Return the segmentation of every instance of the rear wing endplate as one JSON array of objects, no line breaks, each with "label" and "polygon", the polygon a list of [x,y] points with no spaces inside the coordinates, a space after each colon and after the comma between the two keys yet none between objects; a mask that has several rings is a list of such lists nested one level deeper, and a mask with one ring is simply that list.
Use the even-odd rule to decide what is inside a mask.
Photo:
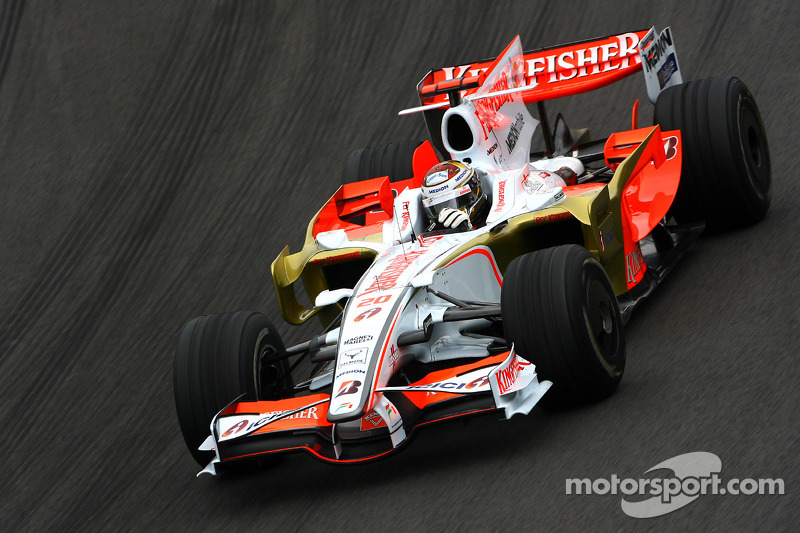
[{"label": "rear wing endplate", "polygon": [[677,56],[672,36],[671,30],[668,26],[660,34],[656,34],[655,29],[651,28],[639,43],[638,47],[642,60],[648,95],[651,102],[655,104],[658,96],[665,88],[682,83],[682,78],[678,63]]}]

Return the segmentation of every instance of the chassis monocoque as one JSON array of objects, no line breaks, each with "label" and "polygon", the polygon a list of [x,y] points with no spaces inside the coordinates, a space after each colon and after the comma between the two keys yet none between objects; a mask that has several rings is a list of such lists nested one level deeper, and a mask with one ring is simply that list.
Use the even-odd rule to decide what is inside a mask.
[{"label": "chassis monocoque", "polygon": [[[227,464],[276,452],[305,451],[334,464],[378,459],[398,448],[421,426],[458,417],[500,411],[507,417],[528,413],[536,403],[551,409],[603,399],[618,387],[625,365],[624,324],[637,304],[650,294],[706,225],[718,229],[755,223],[764,217],[770,203],[771,173],[766,136],[754,99],[742,82],[732,77],[682,83],[669,29],[633,32],[524,53],[517,38],[495,59],[431,71],[418,85],[421,106],[405,112],[423,112],[432,139],[423,143],[403,142],[359,150],[346,160],[343,184],[310,221],[303,250],[291,255],[287,246],[272,264],[272,275],[282,315],[289,323],[300,324],[317,315],[325,330],[309,341],[286,348],[271,323],[260,312],[240,312],[209,315],[189,321],[180,337],[174,363],[175,400],[182,432],[193,457],[213,475]],[[551,130],[544,106],[546,100],[596,89],[644,69],[650,98],[655,104],[654,126],[638,128],[638,104],[633,107],[632,128],[598,141],[589,140],[587,130],[570,131],[560,114]],[[431,231],[421,206],[420,187],[425,172],[441,160],[439,154],[477,167],[492,203],[485,225],[468,231]],[[548,177],[565,168],[577,175],[577,182],[561,187]],[[297,380],[298,363],[308,357],[315,364],[309,377]],[[545,152],[530,154],[535,130],[542,130]],[[295,293],[300,280],[313,305],[303,306]],[[525,104],[536,104],[539,120],[533,118]]]}]

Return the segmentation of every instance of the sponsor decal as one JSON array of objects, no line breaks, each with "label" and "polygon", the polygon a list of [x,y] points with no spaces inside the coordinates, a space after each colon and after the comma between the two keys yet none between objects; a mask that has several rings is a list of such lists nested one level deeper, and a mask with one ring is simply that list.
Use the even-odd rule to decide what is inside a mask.
[{"label": "sponsor decal", "polygon": [[227,438],[242,432],[249,433],[258,429],[277,419],[285,420],[300,419],[314,419],[319,420],[316,406],[312,406],[287,416],[282,416],[292,410],[285,410],[263,413],[260,418],[251,423],[247,419],[241,420],[225,431],[220,438]]},{"label": "sponsor decal", "polygon": [[525,189],[528,194],[534,194],[544,187],[545,184],[542,180],[525,178],[522,183]]},{"label": "sponsor decal", "polygon": [[470,184],[466,184],[455,189],[445,191],[439,194],[428,196],[421,199],[424,206],[436,205],[445,201],[460,197],[471,192]]},{"label": "sponsor decal", "polygon": [[444,237],[440,235],[426,237],[422,235],[420,235],[417,240],[423,248],[429,247],[434,243]]},{"label": "sponsor decal", "polygon": [[342,366],[353,364],[364,364],[366,361],[366,355],[368,351],[368,348],[360,348],[346,351],[341,354],[339,365]]},{"label": "sponsor decal", "polygon": [[641,270],[644,263],[644,259],[641,251],[641,247],[637,243],[635,250],[627,254],[625,260],[626,266],[627,280],[628,284],[636,282],[636,277]]},{"label": "sponsor decal", "polygon": [[678,137],[671,136],[664,139],[664,148],[667,160],[674,158],[677,154]]},{"label": "sponsor decal", "polygon": [[366,372],[365,370],[357,369],[353,369],[349,370],[346,370],[337,374],[336,373],[335,379],[337,380],[346,375],[353,374],[365,374]]},{"label": "sponsor decal", "polygon": [[381,307],[376,307],[378,308],[373,308],[363,312],[354,318],[354,322],[358,322],[372,317],[381,311]]},{"label": "sponsor decal", "polygon": [[553,83],[629,67],[631,58],[636,64],[641,61],[637,52],[639,40],[638,36],[632,32],[615,37],[603,44],[586,48],[570,50],[561,53],[531,58],[526,60],[527,74],[529,78],[538,77],[539,73],[550,73],[546,83]]},{"label": "sponsor decal", "polygon": [[249,424],[249,420],[245,419],[240,421],[226,430],[221,436],[221,438],[226,438],[232,435],[239,433],[243,429]]},{"label": "sponsor decal", "polygon": [[505,198],[505,191],[507,180],[499,181],[498,188],[498,193],[497,204],[494,210],[496,212],[501,212],[506,205]]},{"label": "sponsor decal", "polygon": [[516,355],[510,362],[508,366],[504,368],[498,368],[496,375],[497,382],[500,395],[504,395],[508,392],[513,390],[521,371],[532,363],[522,360],[520,360]]},{"label": "sponsor decal", "polygon": [[[505,94],[486,98],[478,99],[474,101],[476,112],[481,120],[490,130],[495,128],[499,125],[496,118],[497,112],[505,103],[512,102],[514,94]],[[504,70],[500,74],[498,79],[487,92],[489,93],[502,91],[510,89],[508,81],[508,76]]]},{"label": "sponsor decal", "polygon": [[428,190],[428,194],[433,194],[444,191],[448,189],[448,185],[444,185],[439,187],[431,189]]},{"label": "sponsor decal", "polygon": [[345,345],[359,344],[371,341],[374,337],[371,335],[362,335],[360,336],[353,337],[343,342],[342,344]]},{"label": "sponsor decal", "polygon": [[495,143],[487,150],[486,155],[488,156],[492,154],[498,147],[499,146],[498,143]]},{"label": "sponsor decal", "polygon": [[449,174],[447,170],[443,170],[438,172],[429,174],[426,181],[432,185],[436,185],[445,181],[449,178]]},{"label": "sponsor decal", "polygon": [[401,254],[391,260],[389,264],[383,272],[377,276],[375,280],[361,295],[370,294],[374,292],[390,289],[395,287],[398,279],[406,270],[410,264],[419,257],[425,254],[427,250],[412,251]]},{"label": "sponsor decal", "polygon": [[[653,41],[645,50],[645,55],[644,68],[649,72],[656,67],[659,61],[669,46],[672,46],[673,42],[669,28],[665,28],[658,39]],[[674,59],[674,55],[670,56]]]},{"label": "sponsor decal", "polygon": [[400,234],[407,229],[410,223],[409,202],[403,202],[401,217],[402,219],[402,224],[400,230]]},{"label": "sponsor decal", "polygon": [[312,263],[316,265],[324,265],[333,264],[361,258],[361,253],[357,251],[353,252],[330,257],[314,259]]},{"label": "sponsor decal", "polygon": [[361,431],[366,431],[371,429],[375,429],[381,427],[386,427],[387,425],[381,416],[373,410],[366,415],[362,418],[361,425]]},{"label": "sponsor decal", "polygon": [[535,223],[544,223],[567,219],[573,216],[569,213],[558,213],[541,216],[537,216],[535,219]]},{"label": "sponsor decal", "polygon": [[[527,54],[522,66],[527,84],[532,85],[542,82],[551,83],[627,68],[633,63],[637,64],[641,62],[637,49],[640,38],[634,33],[625,33],[606,40],[593,42],[594,46],[579,48],[571,47],[558,54],[536,55]],[[465,76],[476,76],[488,69],[478,68],[470,69],[470,65],[443,68],[444,79],[448,80]]]},{"label": "sponsor decal", "polygon": [[604,251],[607,243],[609,243],[615,239],[615,233],[614,228],[612,228],[606,232],[599,228],[599,238],[601,249],[601,251]]},{"label": "sponsor decal", "polygon": [[657,77],[659,81],[660,88],[663,89],[670,80],[672,76],[677,70],[677,61],[673,52],[667,58],[665,63],[657,73]]},{"label": "sponsor decal", "polygon": [[454,392],[465,389],[468,390],[486,388],[489,384],[488,376],[483,376],[470,381],[446,380],[429,384],[417,385],[406,387],[407,389],[412,390],[428,391],[439,390],[443,392]]},{"label": "sponsor decal", "polygon": [[[388,266],[377,276],[373,282],[360,296],[367,295],[377,291],[381,291],[391,289],[395,287],[398,279],[417,258],[428,252],[427,248],[443,236],[425,237],[420,236],[417,241],[423,250],[409,251],[398,255],[390,261]],[[359,319],[357,316],[356,321],[362,320],[370,317],[366,317]]]},{"label": "sponsor decal", "polygon": [[522,114],[518,113],[513,124],[511,125],[505,142],[508,150],[508,153],[512,153],[517,143],[524,125],[524,118]]},{"label": "sponsor decal", "polygon": [[394,370],[395,366],[399,359],[399,351],[397,351],[394,344],[393,343],[390,347],[390,349],[389,358],[388,358],[393,370]]},{"label": "sponsor decal", "polygon": [[402,424],[402,420],[398,411],[391,401],[385,398],[383,398],[380,404],[385,413],[385,419],[388,419],[388,428],[391,433],[395,432]]},{"label": "sponsor decal", "polygon": [[346,381],[342,383],[337,393],[334,397],[338,397],[342,395],[345,395],[357,393],[362,383],[362,381],[352,380],[350,381]]},{"label": "sponsor decal", "polygon": [[353,408],[353,403],[351,402],[347,402],[340,404],[334,411],[334,412],[338,412],[343,409],[350,410],[354,409]]},{"label": "sponsor decal", "polygon": [[317,415],[317,406],[313,406],[306,409],[302,410],[294,414],[285,417],[285,419],[308,419],[312,418],[317,420],[320,418]]}]

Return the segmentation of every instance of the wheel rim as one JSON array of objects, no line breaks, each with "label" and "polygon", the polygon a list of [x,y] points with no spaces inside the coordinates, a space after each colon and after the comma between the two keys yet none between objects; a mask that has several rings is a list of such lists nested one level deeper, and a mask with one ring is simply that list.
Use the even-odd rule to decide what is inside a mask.
[{"label": "wheel rim", "polygon": [[739,116],[740,146],[744,160],[753,189],[760,196],[765,197],[768,193],[770,186],[770,166],[767,142],[763,132],[763,126],[757,111],[753,107],[749,101],[745,99],[741,104]]},{"label": "wheel rim", "polygon": [[278,351],[272,344],[266,343],[259,347],[257,383],[259,398],[268,399],[272,399],[280,385],[281,373],[279,367],[273,362],[269,361]]},{"label": "wheel rim", "polygon": [[748,147],[750,151],[751,160],[752,160],[756,167],[760,167],[762,163],[762,148],[760,143],[758,134],[755,128],[751,126],[748,129],[747,135],[748,141]]},{"label": "wheel rim", "polygon": [[621,327],[619,316],[612,295],[606,285],[592,273],[586,280],[586,295],[584,309],[584,314],[590,338],[600,362],[610,375],[615,375],[619,373],[619,354]]}]

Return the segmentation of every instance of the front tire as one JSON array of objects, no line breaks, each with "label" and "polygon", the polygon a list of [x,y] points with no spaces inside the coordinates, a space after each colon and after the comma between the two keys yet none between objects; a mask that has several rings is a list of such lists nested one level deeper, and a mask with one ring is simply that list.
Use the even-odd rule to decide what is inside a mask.
[{"label": "front tire", "polygon": [[607,275],[598,261],[583,246],[565,245],[530,253],[514,259],[506,270],[501,293],[503,323],[507,342],[513,343],[519,355],[535,364],[540,379],[552,380],[553,385],[540,402],[544,408],[558,408],[597,401],[611,395],[621,381],[625,364],[625,338],[617,301]]},{"label": "front tire", "polygon": [[187,324],[180,336],[174,360],[173,379],[175,403],[180,426],[186,444],[195,460],[204,467],[213,457],[213,453],[197,449],[210,433],[210,422],[219,411],[242,394],[244,401],[272,400],[291,394],[292,380],[287,360],[274,360],[286,352],[279,333],[261,313],[241,311],[231,313],[209,315],[194,319]]},{"label": "front tire", "polygon": [[662,130],[680,130],[683,142],[683,168],[679,187],[671,212],[679,222],[704,220],[711,229],[726,229],[754,224],[765,217],[771,201],[771,165],[765,129],[755,100],[743,82],[735,77],[720,77],[688,82],[665,89],[659,96],[654,110],[654,122],[661,125]]}]

